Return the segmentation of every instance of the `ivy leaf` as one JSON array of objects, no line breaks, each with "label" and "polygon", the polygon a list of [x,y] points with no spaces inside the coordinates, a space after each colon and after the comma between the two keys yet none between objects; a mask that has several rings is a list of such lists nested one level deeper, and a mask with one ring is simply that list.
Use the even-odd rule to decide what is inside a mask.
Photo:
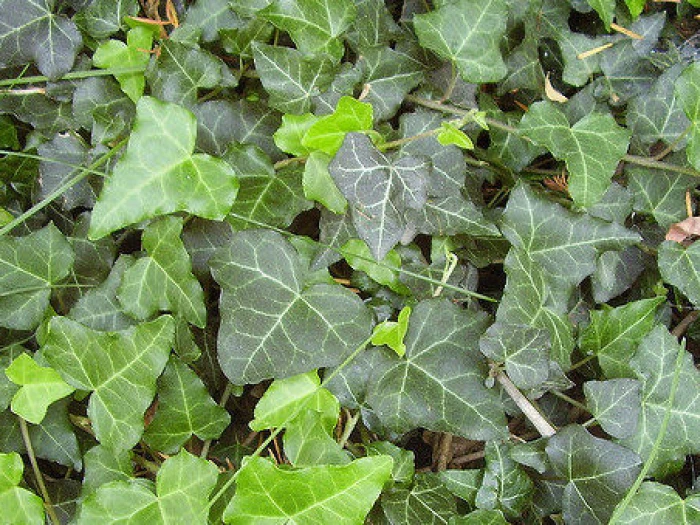
[{"label": "ivy leaf", "polygon": [[[148,51],[152,48],[153,32],[145,27],[138,26],[128,31],[126,44],[117,40],[110,40],[100,45],[93,56],[93,62],[96,67],[104,69],[117,69],[126,68],[145,69],[150,59]],[[138,71],[133,72],[114,74],[122,89],[135,104],[141,98],[145,85],[144,73]]]},{"label": "ivy leaf", "polygon": [[[377,456],[358,459],[347,465],[340,466],[328,465],[292,470],[280,469],[264,458],[249,458],[237,476],[237,490],[224,515],[224,521],[229,524],[239,525],[259,523],[263,520],[267,523],[321,523],[354,524],[362,522],[381,492],[383,484],[390,479],[393,460],[388,456]],[[297,487],[295,491],[290,491],[289,487]]]},{"label": "ivy leaf", "polygon": [[506,525],[509,523],[504,517],[502,512],[497,510],[491,510],[477,509],[464,516],[457,517],[449,522],[450,525]]},{"label": "ivy leaf", "polygon": [[98,332],[83,326],[67,318],[55,317],[50,321],[45,343],[42,349],[45,358],[75,388],[92,392],[88,408],[88,415],[92,422],[92,427],[98,440],[116,450],[128,449],[137,443],[143,431],[143,413],[150,404],[155,394],[156,379],[164,369],[174,339],[174,323],[171,317],[163,316],[151,322],[142,324],[121,332]]},{"label": "ivy leaf", "polygon": [[201,380],[188,366],[179,359],[171,356],[162,376],[158,380],[158,409],[154,418],[144,433],[144,441],[151,447],[167,454],[176,452],[193,434],[202,440],[217,439],[230,423],[230,417],[227,411],[216,403],[210,396]]},{"label": "ivy leaf", "polygon": [[79,83],[73,94],[73,115],[79,124],[90,132],[92,145],[107,144],[118,139],[130,128],[135,114],[135,106],[131,99],[122,91],[115,80],[107,77],[97,77],[86,79]]},{"label": "ivy leaf", "polygon": [[454,125],[447,122],[441,122],[441,128],[437,135],[437,139],[440,144],[445,146],[448,145],[454,145],[463,149],[468,150],[474,149],[474,145],[470,138],[461,130]]},{"label": "ivy leaf", "polygon": [[92,493],[101,486],[114,481],[123,481],[127,482],[133,475],[133,467],[131,462],[130,451],[117,452],[103,445],[96,445],[89,449],[84,456],[84,461],[85,465],[82,495],[86,496]]},{"label": "ivy leaf", "polygon": [[266,44],[254,42],[252,46],[256,69],[265,90],[270,96],[269,105],[284,113],[294,113],[299,114],[307,112],[311,109],[312,98],[318,95],[329,87],[333,79],[334,65],[333,61],[327,56],[315,57],[306,57],[299,51],[295,49],[271,46]]},{"label": "ivy leaf", "polygon": [[482,83],[495,82],[504,77],[507,71],[500,52],[499,43],[505,32],[507,17],[507,4],[502,0],[490,0],[485,3],[475,3],[468,0],[459,0],[443,4],[432,12],[414,16],[414,28],[422,46],[433,51],[443,59],[451,61],[457,68],[462,78],[467,82]]},{"label": "ivy leaf", "polygon": [[[88,149],[82,140],[72,135],[66,135],[58,134],[51,140],[40,145],[37,149],[37,154],[52,161],[40,161],[40,183],[39,198],[43,199],[50,195],[76,175],[76,166],[81,166],[88,163]],[[68,210],[72,210],[77,207],[91,208],[94,204],[96,195],[88,180],[82,180],[64,192],[58,202],[63,201],[63,206]]]},{"label": "ivy leaf", "polygon": [[43,500],[33,493],[19,486],[23,475],[24,467],[21,456],[16,453],[0,454],[0,506],[3,510],[3,519],[10,523],[21,523],[29,525],[40,525],[45,523]]},{"label": "ivy leaf", "polygon": [[639,235],[615,223],[609,223],[585,214],[575,214],[543,198],[521,182],[511,194],[504,216],[502,230],[505,237],[516,247],[525,251],[535,264],[539,265],[548,274],[548,278],[569,285],[577,285],[586,277],[595,271],[595,262],[598,251],[619,249],[640,240]]},{"label": "ivy leaf", "polygon": [[689,161],[695,168],[700,169],[700,64],[694,62],[684,70],[675,83],[675,93],[686,115],[690,121],[691,125],[687,148],[687,156]]},{"label": "ivy leaf", "polygon": [[589,207],[598,202],[610,185],[610,181],[620,160],[626,154],[630,138],[630,133],[617,125],[611,114],[590,113],[571,127],[564,113],[551,102],[539,102],[532,105],[521,121],[519,128],[522,134],[540,145],[548,148],[556,158],[565,160],[569,171],[569,191],[576,204],[582,207]]},{"label": "ivy leaf", "polygon": [[63,380],[56,370],[38,365],[28,354],[22,352],[4,372],[10,380],[21,387],[14,395],[11,407],[13,412],[35,425],[41,423],[45,416],[48,408],[52,403],[72,393],[75,389]]},{"label": "ivy leaf", "polygon": [[252,430],[258,431],[266,429],[281,427],[291,421],[290,415],[299,414],[305,409],[314,403],[315,399],[319,397],[320,387],[320,380],[317,371],[312,371],[283,379],[277,379],[270,385],[256,405],[253,420],[249,425]]},{"label": "ivy leaf", "polygon": [[370,312],[357,296],[342,287],[325,284],[306,285],[304,281],[308,274],[297,252],[280,234],[271,231],[247,230],[236,234],[229,246],[217,252],[211,261],[213,275],[222,288],[220,304],[222,315],[218,344],[218,357],[223,371],[234,384],[255,383],[271,377],[280,378],[292,376],[315,368],[337,365],[368,336],[371,322]]},{"label": "ivy leaf", "polygon": [[193,107],[197,100],[198,90],[212,88],[224,84],[231,84],[230,78],[224,81],[224,64],[212,54],[196,46],[192,46],[169,39],[163,42],[159,47],[160,53],[157,59],[150,62],[145,74],[151,90],[151,95],[163,101],[179,104],[189,108]]},{"label": "ivy leaf", "polygon": [[[297,156],[304,156],[309,154],[313,150],[303,144],[302,140],[311,126],[313,126],[320,118],[310,113],[306,113],[301,115],[287,114],[282,116],[282,124],[273,135],[275,143],[279,149],[292,155]],[[341,136],[341,143],[344,135]]]},{"label": "ivy leaf", "polygon": [[310,151],[319,150],[329,155],[333,156],[340,148],[347,133],[372,130],[373,121],[373,110],[371,105],[359,101],[351,97],[343,96],[339,100],[333,113],[317,119],[306,131],[301,140],[302,145]]},{"label": "ivy leaf", "polygon": [[700,445],[695,437],[700,430],[697,415],[700,411],[700,373],[692,363],[692,356],[684,351],[678,374],[676,393],[672,403],[669,408],[670,394],[672,390],[675,376],[679,346],[675,338],[662,326],[656,326],[640,344],[635,355],[631,360],[631,365],[642,385],[642,396],[641,411],[635,434],[620,441],[623,445],[635,451],[646,461],[654,447],[667,410],[671,411],[664,436],[657,450],[657,454],[648,475],[659,479],[681,468],[687,454],[696,454]]},{"label": "ivy leaf", "polygon": [[451,469],[438,472],[438,476],[442,482],[451,493],[473,506],[475,505],[476,496],[482,481],[484,473],[483,469],[476,469],[454,470]]},{"label": "ivy leaf", "polygon": [[117,292],[123,278],[124,272],[133,265],[134,261],[133,257],[129,255],[121,255],[114,265],[108,277],[99,286],[88,291],[76,302],[69,312],[68,317],[94,330],[105,331],[115,331],[124,330],[135,324],[134,320],[125,314],[117,298]]},{"label": "ivy leaf", "polygon": [[479,344],[481,352],[487,357],[499,363],[504,363],[507,374],[518,387],[526,389],[539,387],[549,376],[549,352],[550,344],[549,335],[544,329],[523,325],[518,325],[496,322],[481,337]]},{"label": "ivy leaf", "polygon": [[586,353],[597,355],[599,363],[607,378],[624,377],[629,377],[633,375],[629,363],[639,343],[654,326],[655,314],[659,305],[666,301],[665,296],[631,302],[616,308],[604,307],[598,311],[591,311],[591,322],[581,333],[579,344],[581,350]]},{"label": "ivy leaf", "polygon": [[253,58],[252,47],[253,42],[260,42],[265,43],[270,41],[275,31],[275,27],[267,21],[256,17],[248,19],[240,27],[229,29],[220,29],[221,44],[229,54],[245,59]]},{"label": "ivy leaf", "polygon": [[381,260],[401,240],[408,225],[406,214],[408,209],[421,209],[427,198],[427,190],[428,169],[426,161],[415,157],[405,156],[393,162],[373,146],[369,138],[363,134],[349,133],[329,166],[329,170],[339,189],[351,205],[351,217],[359,235],[369,245],[375,260]]},{"label": "ivy leaf", "polygon": [[228,0],[197,0],[187,11],[185,23],[202,29],[202,40],[208,43],[218,40],[222,30],[231,29],[240,26],[242,22],[240,17],[237,13],[233,11],[231,4]]},{"label": "ivy leaf", "polygon": [[597,12],[604,24],[607,31],[610,31],[610,25],[612,22],[615,11],[616,4],[615,0],[587,0],[588,4]]},{"label": "ivy leaf", "polygon": [[372,49],[381,46],[387,45],[400,34],[400,29],[394,20],[385,3],[381,0],[361,0],[356,2],[357,14],[351,31],[347,36],[352,46],[358,49],[361,55]]},{"label": "ivy leaf", "polygon": [[229,212],[238,190],[238,181],[232,168],[223,161],[204,154],[193,154],[196,131],[195,117],[187,110],[177,105],[162,102],[150,97],[143,97],[138,101],[136,121],[128,143],[127,150],[117,163],[111,176],[107,181],[93,210],[89,238],[98,239],[116,230],[148,218],[183,210],[209,219],[220,220]]},{"label": "ivy leaf", "polygon": [[297,168],[291,167],[275,171],[269,157],[254,145],[239,144],[230,146],[223,158],[231,165],[236,166],[240,179],[240,189],[235,202],[227,219],[234,229],[239,230],[257,227],[260,223],[267,226],[284,228],[288,227],[299,213],[312,207],[313,203],[303,198],[302,175]]},{"label": "ivy leaf", "polygon": [[51,287],[69,275],[74,261],[74,253],[69,243],[61,233],[52,223],[45,227],[26,236],[17,238],[5,236],[0,239],[0,325],[11,329],[26,330],[36,328],[49,305]]},{"label": "ivy leaf", "polygon": [[96,39],[104,39],[124,28],[123,19],[128,16],[134,17],[138,13],[139,5],[138,0],[95,0],[88,5],[78,13],[74,19],[80,28]]},{"label": "ivy leaf", "polygon": [[262,17],[289,34],[299,50],[306,55],[327,54],[338,60],[342,57],[344,49],[341,37],[356,17],[356,8],[353,2],[347,2],[340,0],[274,0],[268,7],[258,12],[258,16]]},{"label": "ivy leaf", "polygon": [[122,282],[118,292],[118,297],[124,311],[137,319],[146,320],[160,311],[169,311],[182,316],[191,323],[202,328],[206,325],[206,311],[202,287],[192,273],[189,257],[180,237],[182,230],[182,219],[178,217],[164,217],[147,226],[143,234],[142,243],[149,256],[140,259],[124,272]]},{"label": "ivy leaf", "polygon": [[700,260],[700,243],[694,243],[687,247],[673,241],[664,241],[659,248],[658,263],[659,270],[664,281],[674,286],[685,295],[695,305],[700,305]]},{"label": "ivy leaf", "polygon": [[53,14],[55,0],[3,0],[0,4],[0,68],[22,65],[31,60],[35,62],[42,74],[52,79],[58,78],[71,70],[76,56],[82,45],[82,39],[73,21],[63,16]]},{"label": "ivy leaf", "polygon": [[384,258],[378,262],[374,260],[366,243],[359,239],[349,239],[340,249],[343,257],[346,261],[353,269],[364,272],[372,279],[378,283],[388,287],[398,293],[405,295],[409,293],[405,285],[402,284],[399,279],[399,270],[401,266],[401,256],[394,250],[390,250]]},{"label": "ivy leaf", "polygon": [[310,200],[315,200],[334,213],[340,214],[345,213],[347,206],[347,201],[337,187],[329,171],[329,165],[332,157],[320,151],[314,151],[309,156],[305,164],[302,182],[304,190],[304,196]]},{"label": "ivy leaf", "polygon": [[641,397],[640,382],[634,379],[626,379],[622,378],[605,381],[588,381],[584,383],[584,392],[592,414],[607,433],[616,438],[625,438],[633,434],[636,428],[641,405]]},{"label": "ivy leaf", "polygon": [[502,406],[495,393],[484,386],[487,370],[486,364],[477,352],[478,338],[484,328],[485,316],[478,312],[467,312],[446,301],[435,299],[421,302],[413,309],[405,342],[407,350],[404,358],[389,355],[373,368],[368,401],[384,426],[400,434],[421,426],[436,431],[450,432],[472,439],[491,439],[505,435],[505,422]]},{"label": "ivy leaf", "polygon": [[206,522],[208,509],[207,505],[209,496],[217,480],[218,470],[214,464],[204,459],[192,455],[183,449],[176,455],[166,460],[158,471],[155,486],[152,482],[136,479],[125,481],[114,481],[101,486],[83,502],[77,521],[79,525],[94,523],[114,524],[129,521],[143,523],[147,522],[162,525],[175,522],[198,523]]},{"label": "ivy leaf", "polygon": [[412,451],[401,448],[388,441],[374,441],[364,445],[364,448],[369,456],[387,455],[393,458],[392,480],[396,484],[403,485],[412,483],[415,475],[415,455]]},{"label": "ivy leaf", "polygon": [[697,179],[691,176],[675,173],[662,172],[641,167],[629,167],[625,170],[629,177],[628,185],[634,196],[634,210],[640,212],[652,215],[661,228],[665,229],[687,217],[685,206],[685,192],[696,185]]},{"label": "ivy leaf", "polygon": [[385,321],[375,326],[372,334],[371,343],[376,346],[385,345],[394,350],[400,358],[406,354],[406,347],[404,339],[408,330],[408,323],[411,312],[411,308],[407,306],[400,311],[398,316],[397,321]]},{"label": "ivy leaf", "polygon": [[411,489],[395,489],[382,495],[381,506],[390,523],[417,523],[434,525],[447,523],[450,519],[456,516],[456,504],[454,498],[434,473],[422,473],[415,476],[415,481]]},{"label": "ivy leaf", "polygon": [[534,488],[533,482],[524,470],[514,461],[509,456],[509,449],[507,445],[494,442],[487,442],[485,450],[486,467],[484,472],[481,486],[476,495],[475,505],[479,508],[490,510],[501,510],[507,517],[514,518],[521,516],[531,501]]},{"label": "ivy leaf", "polygon": [[639,489],[623,512],[617,518],[617,523],[624,525],[652,525],[658,523],[670,523],[688,525],[700,521],[700,494],[691,494],[684,501],[672,487],[651,481],[643,482]]},{"label": "ivy leaf", "polygon": [[581,425],[569,425],[550,438],[546,450],[556,475],[563,476],[567,482],[563,496],[563,516],[566,523],[578,524],[589,523],[607,523],[615,507],[635,480],[641,469],[641,460],[636,454],[621,446],[591,435]]}]

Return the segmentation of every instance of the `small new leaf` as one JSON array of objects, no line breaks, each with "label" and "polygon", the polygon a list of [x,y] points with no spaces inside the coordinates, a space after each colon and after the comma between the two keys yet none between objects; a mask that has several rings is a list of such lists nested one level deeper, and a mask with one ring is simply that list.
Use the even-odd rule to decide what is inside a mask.
[{"label": "small new leaf", "polygon": [[437,139],[439,143],[445,146],[450,145],[455,145],[463,149],[468,150],[474,149],[474,145],[470,138],[462,131],[453,124],[446,122],[441,122],[441,128],[437,135]]},{"label": "small new leaf", "polygon": [[392,349],[402,358],[406,352],[406,347],[404,340],[406,334],[408,330],[408,325],[411,312],[411,308],[407,306],[401,310],[396,321],[392,321],[386,320],[376,326],[373,331],[371,339],[371,343],[376,346],[385,345]]}]

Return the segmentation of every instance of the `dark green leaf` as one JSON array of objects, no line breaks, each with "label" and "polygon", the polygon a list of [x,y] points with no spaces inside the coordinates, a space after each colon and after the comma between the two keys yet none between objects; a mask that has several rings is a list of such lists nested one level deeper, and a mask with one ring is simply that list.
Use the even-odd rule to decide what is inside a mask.
[{"label": "dark green leaf", "polygon": [[182,239],[188,254],[191,259],[193,272],[198,278],[203,279],[209,275],[209,267],[208,263],[210,258],[218,248],[225,245],[231,240],[233,233],[231,226],[226,221],[209,221],[198,218],[194,218],[185,224],[182,235]]},{"label": "dark green leaf", "polygon": [[507,3],[502,0],[490,0],[485,3],[475,3],[468,0],[459,0],[449,3],[444,3],[432,12],[414,16],[414,26],[421,45],[437,53],[440,57],[453,63],[464,80],[470,82],[496,82],[506,75],[506,69],[499,48],[499,42],[505,31],[507,16]]},{"label": "dark green leaf", "polygon": [[[73,135],[58,134],[50,141],[40,145],[37,149],[37,153],[41,156],[52,160],[40,162],[39,199],[44,199],[80,173],[79,167],[88,163],[88,150],[83,141]],[[92,208],[96,195],[88,180],[84,179],[64,192],[58,201],[63,203],[64,209],[71,210],[78,207]]]},{"label": "dark green leaf", "polygon": [[408,484],[412,483],[415,473],[415,455],[412,451],[401,448],[388,441],[375,441],[364,445],[368,456],[388,455],[393,458],[392,480],[397,484]]},{"label": "dark green leaf", "polygon": [[694,243],[687,247],[673,241],[666,241],[659,247],[658,264],[659,270],[664,281],[674,286],[684,294],[695,305],[700,305],[700,243]]},{"label": "dark green leaf", "polygon": [[75,20],[79,27],[94,38],[99,39],[106,38],[124,28],[123,19],[127,16],[134,16],[138,13],[139,7],[138,0],[94,0],[77,14]]},{"label": "dark green leaf", "polygon": [[369,311],[357,296],[342,287],[325,284],[305,285],[307,273],[296,250],[280,235],[271,231],[248,230],[236,234],[229,246],[218,251],[211,261],[213,275],[222,288],[221,308],[222,318],[218,344],[218,355],[223,371],[234,384],[254,383],[263,379],[287,377],[316,368],[337,365],[368,336],[371,320]]},{"label": "dark green leaf", "polygon": [[101,486],[112,481],[126,481],[133,476],[133,468],[131,462],[129,451],[117,452],[103,445],[98,445],[93,447],[85,453],[84,458],[85,467],[84,471],[83,488],[83,494],[88,495],[96,490]]},{"label": "dark green leaf", "polygon": [[230,422],[230,415],[210,397],[203,383],[191,369],[178,358],[172,357],[158,381],[158,409],[154,418],[144,433],[144,441],[150,446],[165,453],[174,453],[189,439],[194,435],[203,440],[218,438]]},{"label": "dark green leaf", "polygon": [[242,23],[241,19],[232,9],[231,2],[227,0],[197,0],[187,11],[185,23],[202,29],[202,40],[205,42],[212,42],[218,39],[222,30],[228,30],[239,27]]},{"label": "dark green leaf", "polygon": [[481,486],[484,473],[483,469],[468,469],[464,470],[446,470],[438,473],[438,477],[450,492],[474,506],[478,490]]},{"label": "dark green leaf", "polygon": [[485,388],[484,382],[488,372],[486,364],[477,352],[478,338],[485,326],[485,316],[479,312],[467,312],[444,300],[429,300],[417,304],[410,317],[408,334],[405,339],[407,350],[404,358],[388,354],[372,371],[368,402],[386,427],[401,433],[420,427],[436,431],[450,432],[472,439],[490,439],[502,436],[505,430],[503,410],[495,392]]},{"label": "dark green leaf", "polygon": [[584,383],[584,392],[592,414],[607,433],[616,438],[624,438],[633,434],[636,428],[640,410],[641,402],[640,382],[633,379],[613,379],[606,381],[588,381]]},{"label": "dark green leaf", "polygon": [[700,494],[689,495],[684,501],[672,487],[655,482],[647,481],[640,486],[639,490],[631,500],[629,506],[618,516],[617,523],[624,525],[652,525],[660,523],[672,523],[680,525],[689,525],[700,522]]},{"label": "dark green leaf", "polygon": [[271,38],[275,30],[274,26],[265,20],[257,18],[252,18],[245,21],[241,27],[230,29],[221,29],[219,32],[222,44],[225,50],[232,55],[245,59],[249,59],[253,57],[252,44],[255,42],[267,43]]},{"label": "dark green leaf", "polygon": [[464,516],[459,516],[450,520],[449,525],[506,525],[508,524],[502,512],[497,510],[488,510],[478,509]]},{"label": "dark green leaf", "polygon": [[306,57],[299,51],[294,49],[272,46],[256,42],[252,45],[256,68],[265,89],[270,96],[269,105],[285,113],[301,113],[308,112],[311,108],[312,99],[328,88],[332,80],[334,65],[333,61],[326,56],[318,57]]},{"label": "dark green leaf", "polygon": [[695,62],[686,68],[678,78],[675,83],[675,90],[676,96],[679,102],[690,122],[691,127],[688,141],[687,152],[688,159],[693,166],[700,169],[700,63]]},{"label": "dark green leaf", "polygon": [[23,237],[0,237],[0,325],[10,328],[27,330],[35,328],[41,320],[49,304],[52,285],[56,284],[68,276],[74,261],[74,253],[69,243],[61,233],[52,223],[42,229]]},{"label": "dark green leaf", "polygon": [[45,344],[42,349],[47,360],[75,388],[92,392],[87,412],[96,436],[100,442],[118,450],[130,448],[138,441],[143,431],[143,413],[151,403],[155,393],[156,380],[165,366],[174,337],[174,324],[172,318],[165,316],[122,332],[97,332],[66,318],[54,317],[50,322]]},{"label": "dark green leaf", "polygon": [[629,187],[632,191],[634,196],[634,207],[635,211],[652,215],[659,226],[666,229],[672,224],[680,221],[687,217],[685,206],[685,194],[687,190],[697,184],[697,179],[692,176],[661,171],[636,166],[625,168],[629,176]]},{"label": "dark green leaf", "polygon": [[206,312],[202,287],[192,273],[190,260],[180,237],[182,229],[182,219],[178,217],[165,217],[152,223],[143,231],[142,244],[149,255],[138,260],[125,271],[118,292],[118,298],[125,312],[140,320],[148,319],[160,311],[169,311],[182,316],[191,323],[202,328],[206,325]]},{"label": "dark green leaf", "polygon": [[238,181],[232,168],[222,160],[203,154],[192,154],[195,144],[196,124],[194,116],[184,108],[149,97],[142,97],[137,106],[137,117],[125,154],[121,157],[109,179],[107,180],[93,211],[90,233],[90,239],[98,239],[118,229],[145,219],[177,211],[184,211],[210,219],[221,220],[230,209],[238,189]]},{"label": "dark green leaf", "polygon": [[570,425],[558,431],[550,440],[546,450],[556,474],[563,477],[567,482],[563,496],[563,516],[566,523],[576,524],[607,523],[616,505],[624,496],[641,470],[641,460],[636,454],[625,448],[603,439],[594,437],[580,425]]},{"label": "dark green leaf", "polygon": [[381,504],[383,510],[390,523],[394,525],[413,523],[419,523],[428,525],[447,524],[450,519],[456,515],[456,508],[455,499],[434,473],[424,473],[416,475],[414,484],[411,489],[394,489],[382,495]]},{"label": "dark green leaf", "polygon": [[41,72],[54,80],[71,70],[76,56],[82,45],[82,39],[73,21],[61,15],[53,14],[55,0],[3,0],[0,4],[0,68],[24,64],[33,60]]},{"label": "dark green leaf", "polygon": [[128,96],[121,91],[116,81],[107,77],[97,77],[86,79],[79,83],[73,95],[73,114],[77,122],[91,133],[91,141],[93,145],[101,143],[107,144],[117,139],[130,129],[135,113],[135,106]]},{"label": "dark green leaf", "polygon": [[275,466],[268,460],[261,458],[249,458],[237,476],[237,491],[225,512],[224,519],[226,523],[238,525],[260,523],[264,521],[268,523],[327,523],[331,521],[339,525],[361,523],[378,497],[385,482],[391,477],[392,459],[388,455],[357,459],[350,464],[341,466],[327,465],[294,470],[286,470]]},{"label": "dark green leaf", "polygon": [[329,170],[338,187],[351,205],[351,215],[355,226],[360,236],[369,246],[375,259],[380,260],[401,240],[408,226],[406,215],[408,209],[420,210],[427,200],[428,165],[426,161],[415,157],[405,156],[393,162],[374,147],[367,136],[356,133],[349,133],[330,165]]}]

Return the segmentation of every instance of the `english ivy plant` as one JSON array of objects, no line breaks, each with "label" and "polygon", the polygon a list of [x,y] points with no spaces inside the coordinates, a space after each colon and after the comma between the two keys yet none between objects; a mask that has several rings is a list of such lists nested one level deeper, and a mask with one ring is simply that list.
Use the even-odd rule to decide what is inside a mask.
[{"label": "english ivy plant", "polygon": [[331,524],[700,523],[700,386],[700,209],[700,62],[697,1],[589,0],[70,0],[0,0],[0,521],[14,523],[327,523]]}]

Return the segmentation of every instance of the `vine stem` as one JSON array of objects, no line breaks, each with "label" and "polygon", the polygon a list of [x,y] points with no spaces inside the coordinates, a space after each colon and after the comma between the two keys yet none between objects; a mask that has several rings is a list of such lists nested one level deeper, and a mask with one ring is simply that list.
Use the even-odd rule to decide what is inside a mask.
[{"label": "vine stem", "polygon": [[141,72],[145,71],[143,67],[133,67],[129,68],[123,68],[98,70],[78,71],[70,72],[56,79],[50,79],[49,77],[40,75],[34,76],[30,76],[19,78],[0,80],[0,87],[20,85],[35,83],[52,82],[56,82],[64,80],[78,80],[88,78]]},{"label": "vine stem", "polygon": [[[700,172],[694,169],[667,163],[657,159],[643,157],[635,155],[625,154],[621,160],[627,163],[649,168],[662,170],[689,175],[696,177],[700,177]],[[421,106],[451,114],[462,116],[468,116],[469,110],[464,109],[409,94],[406,96],[405,100]],[[529,142],[533,141],[527,137],[522,136],[517,128],[495,119],[491,118],[486,118],[486,123],[491,127],[519,136]]]},{"label": "vine stem", "polygon": [[[306,406],[312,400],[314,393],[325,387],[330,381],[353,361],[371,342],[371,335],[357,347],[342,363],[326,376],[313,392],[309,394],[305,400],[283,421],[281,425],[270,432],[270,434],[249,457],[252,459],[260,456],[270,443],[272,443],[284,428],[286,424],[295,418]],[[206,510],[210,509],[216,501],[221,498],[236,480],[239,470],[228,480],[210,500],[207,505]]]},{"label": "vine stem", "polygon": [[60,525],[60,521],[54,510],[52,502],[45,484],[43,476],[39,468],[33,448],[29,434],[27,424],[24,418],[18,416],[20,429],[24,443],[37,483],[43,499],[45,508],[51,522],[55,525]]},{"label": "vine stem", "polygon": [[341,436],[338,442],[340,448],[345,448],[348,441],[360,418],[361,414],[359,410],[353,415],[349,410],[348,413],[348,417]]},{"label": "vine stem", "polygon": [[[45,198],[17,217],[0,229],[0,237],[7,234],[17,226],[47,206],[66,191],[84,179],[91,173],[95,173],[95,169],[102,165],[119,151],[128,141],[127,137],[114,146],[111,150],[92,163],[86,168],[79,168],[82,170],[77,175],[61,186]],[[50,161],[53,159],[46,159],[45,160]]]},{"label": "vine stem", "polygon": [[495,378],[515,403],[537,430],[543,437],[550,437],[556,434],[556,430],[553,425],[549,422],[532,401],[528,400],[520,391],[503,371],[498,371]]}]

